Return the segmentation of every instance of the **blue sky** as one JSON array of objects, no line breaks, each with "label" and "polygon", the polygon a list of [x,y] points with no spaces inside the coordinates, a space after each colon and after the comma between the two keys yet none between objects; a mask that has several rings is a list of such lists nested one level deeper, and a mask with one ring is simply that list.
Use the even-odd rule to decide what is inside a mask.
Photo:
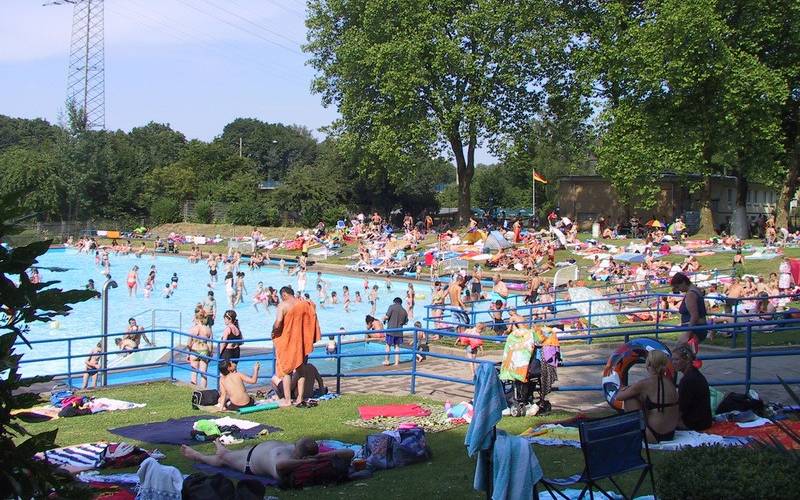
[{"label": "blue sky", "polygon": [[[297,0],[105,0],[106,128],[127,130],[154,121],[165,123],[193,138],[208,140],[221,133],[223,126],[238,117],[251,117],[271,122],[304,125],[323,138],[317,130],[338,117],[335,109],[322,107],[319,96],[309,92],[313,74],[300,47],[305,40],[304,14],[305,2]],[[0,114],[30,118],[41,117],[56,123],[64,108],[73,7],[69,4],[42,6],[47,0],[3,0],[0,36]],[[482,151],[475,157],[479,161],[491,161],[491,157]]]}]

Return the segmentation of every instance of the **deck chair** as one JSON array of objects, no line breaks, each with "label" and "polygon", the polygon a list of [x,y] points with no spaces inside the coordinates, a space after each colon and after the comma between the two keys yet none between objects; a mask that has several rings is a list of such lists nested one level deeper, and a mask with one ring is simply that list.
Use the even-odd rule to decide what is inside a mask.
[{"label": "deck chair", "polygon": [[[641,412],[630,412],[609,417],[579,422],[579,433],[585,464],[583,472],[567,478],[553,479],[543,478],[540,482],[553,498],[569,498],[556,487],[566,487],[581,483],[585,484],[578,498],[583,498],[586,493],[593,499],[593,489],[597,488],[606,498],[612,498],[597,482],[603,479],[609,479],[624,498],[634,498],[649,473],[651,485],[655,496],[655,485],[645,431],[645,422]],[[614,477],[631,471],[641,471],[639,478],[630,496],[625,496],[620,486]],[[642,443],[644,444],[644,457],[642,453]]]}]

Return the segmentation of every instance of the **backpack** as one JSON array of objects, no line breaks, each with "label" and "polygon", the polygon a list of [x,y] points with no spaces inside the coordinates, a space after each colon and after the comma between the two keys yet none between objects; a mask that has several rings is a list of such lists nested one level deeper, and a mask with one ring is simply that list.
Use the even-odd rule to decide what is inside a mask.
[{"label": "backpack", "polygon": [[[424,461],[430,459],[432,455],[431,451],[427,444],[424,430],[419,428],[408,429],[372,435],[367,437],[365,449],[366,464],[373,469],[390,469]],[[399,440],[394,436],[399,434]]]},{"label": "backpack", "polygon": [[336,456],[321,456],[315,460],[304,463],[296,467],[290,474],[287,479],[282,482],[281,487],[288,488],[301,488],[309,486],[343,482],[348,478],[349,466],[349,460]]},{"label": "backpack", "polygon": [[208,390],[197,390],[193,392],[192,397],[192,408],[197,410],[199,406],[208,406],[213,405],[218,403],[219,397],[219,392],[215,389]]},{"label": "backpack", "polygon": [[181,495],[183,500],[216,500],[221,499],[226,500],[235,498],[235,488],[232,481],[219,473],[212,475],[207,475],[203,473],[194,473],[185,478],[183,483]]},{"label": "backpack", "polygon": [[719,404],[716,410],[717,413],[724,413],[732,411],[746,411],[751,410],[758,414],[762,413],[764,409],[764,402],[758,399],[754,399],[749,396],[750,395],[732,392],[727,394]]}]

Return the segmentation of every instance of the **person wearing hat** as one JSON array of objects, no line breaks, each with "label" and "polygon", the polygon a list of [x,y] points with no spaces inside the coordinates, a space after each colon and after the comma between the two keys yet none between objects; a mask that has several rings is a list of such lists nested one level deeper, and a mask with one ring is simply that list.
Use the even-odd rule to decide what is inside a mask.
[{"label": "person wearing hat", "polygon": [[693,284],[688,276],[682,272],[678,272],[672,278],[670,284],[674,294],[682,293],[683,297],[678,311],[681,317],[681,326],[698,327],[681,333],[678,339],[679,343],[688,343],[694,350],[695,356],[699,350],[699,344],[705,340],[708,334],[708,328],[698,328],[707,325],[707,313],[704,298],[704,293],[697,287]]}]

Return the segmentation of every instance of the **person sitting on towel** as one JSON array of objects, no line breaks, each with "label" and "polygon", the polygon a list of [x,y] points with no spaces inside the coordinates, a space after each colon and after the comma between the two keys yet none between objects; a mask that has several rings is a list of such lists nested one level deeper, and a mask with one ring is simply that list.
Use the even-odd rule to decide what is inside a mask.
[{"label": "person sitting on towel", "polygon": [[301,438],[295,443],[291,443],[279,441],[265,441],[248,448],[233,450],[228,449],[218,441],[215,441],[216,451],[213,455],[204,455],[188,446],[184,445],[180,448],[182,453],[188,459],[218,467],[225,467],[251,475],[264,476],[270,476],[280,481],[287,480],[291,473],[299,466],[316,461],[319,457],[336,456],[351,462],[354,455],[351,449],[342,449],[328,452],[320,453],[316,442],[309,438]]},{"label": "person sitting on towel", "polygon": [[[317,368],[313,364],[309,363],[300,367],[292,374],[291,381],[292,386],[291,391],[291,398],[297,400],[297,383],[302,376],[307,381],[304,387],[304,394],[302,399],[305,400],[313,398],[315,393],[315,382],[321,393],[324,386],[324,382]],[[283,379],[273,374],[272,381],[272,387],[279,399],[284,399],[285,397],[283,386]]]},{"label": "person sitting on towel", "polygon": [[678,428],[700,431],[711,428],[712,416],[710,401],[710,391],[708,383],[703,374],[694,366],[695,354],[693,348],[685,343],[679,343],[673,351],[672,361],[675,369],[682,374],[678,387],[679,415]]},{"label": "person sitting on towel", "polygon": [[228,360],[223,360],[219,362],[220,384],[220,394],[217,406],[220,410],[225,409],[235,411],[241,408],[252,406],[255,403],[253,399],[246,391],[244,383],[252,384],[256,384],[260,367],[260,363],[256,362],[252,376],[248,377],[237,371],[236,364]]}]

